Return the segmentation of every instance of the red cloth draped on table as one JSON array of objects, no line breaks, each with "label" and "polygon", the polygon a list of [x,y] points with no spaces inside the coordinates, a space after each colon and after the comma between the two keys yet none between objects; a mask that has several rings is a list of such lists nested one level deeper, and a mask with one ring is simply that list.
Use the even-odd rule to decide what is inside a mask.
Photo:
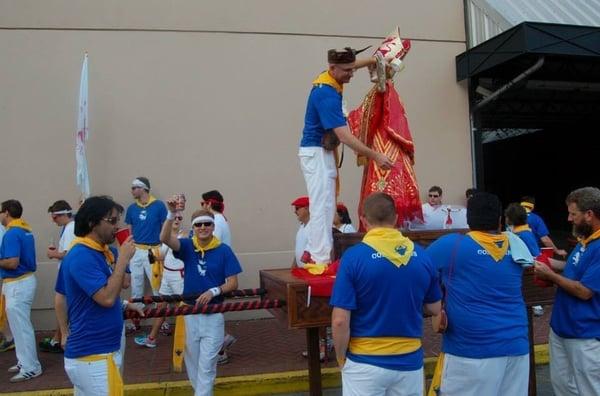
[{"label": "red cloth draped on table", "polygon": [[292,268],[292,275],[305,281],[311,288],[311,295],[314,296],[327,297],[331,296],[333,285],[335,281],[335,278],[339,264],[339,259],[331,263],[323,274],[318,275],[314,275],[302,268]]},{"label": "red cloth draped on table", "polygon": [[[360,107],[350,112],[348,119],[348,123],[353,134],[369,147],[376,151],[384,153],[396,163],[392,169],[386,171],[379,168],[374,161],[369,160],[365,157],[358,156],[358,165],[366,165],[364,171],[359,206],[359,214],[362,215],[363,200],[373,192],[385,192],[394,198],[398,215],[398,226],[403,225],[404,221],[411,221],[415,219],[423,219],[417,181],[413,168],[414,162],[414,145],[403,105],[392,81],[387,80],[385,92],[378,92],[376,86],[368,93]],[[364,231],[364,225],[361,220],[360,228]]]}]

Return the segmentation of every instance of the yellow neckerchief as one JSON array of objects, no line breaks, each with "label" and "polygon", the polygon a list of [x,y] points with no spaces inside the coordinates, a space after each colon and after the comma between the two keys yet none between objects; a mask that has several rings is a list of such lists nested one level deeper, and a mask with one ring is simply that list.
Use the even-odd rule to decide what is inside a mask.
[{"label": "yellow neckerchief", "polygon": [[513,225],[512,232],[514,233],[518,233],[526,231],[532,231],[528,224],[524,224],[526,225],[514,226]]},{"label": "yellow neckerchief", "polygon": [[108,263],[112,265],[115,261],[115,258],[112,252],[109,248],[109,246],[105,244],[101,244],[97,242],[91,238],[87,237],[76,237],[71,244],[69,250],[76,245],[79,244],[83,245],[92,249],[103,253]]},{"label": "yellow neckerchief", "polygon": [[533,203],[522,201],[524,202],[520,202],[520,204],[524,209],[525,207],[526,212],[529,213],[534,210],[534,204],[531,204]]},{"label": "yellow neckerchief", "polygon": [[349,344],[349,351],[354,354],[363,355],[381,356],[398,355],[402,355],[413,352],[421,348],[421,338],[399,337],[351,337]]},{"label": "yellow neckerchief", "polygon": [[119,370],[113,358],[113,353],[108,354],[102,354],[90,355],[82,357],[76,359],[85,362],[95,362],[105,360],[107,361],[108,375],[108,395],[113,396],[124,396],[124,390],[123,381]]},{"label": "yellow neckerchief", "polygon": [[154,196],[150,195],[147,203],[143,204],[140,200],[136,199],[135,201],[136,205],[142,208],[146,208],[147,207],[155,201],[156,201],[156,198]]},{"label": "yellow neckerchief", "polygon": [[21,228],[31,233],[32,229],[28,223],[24,220],[20,218],[18,219],[14,219],[9,222],[6,227],[7,230],[14,227]]},{"label": "yellow neckerchief", "polygon": [[[492,258],[497,262],[501,260],[506,254],[508,250],[509,246],[508,237],[504,234],[491,234],[479,231],[472,231],[466,234],[469,236],[489,253]],[[500,246],[497,244],[500,243]]]},{"label": "yellow neckerchief", "polygon": [[427,393],[427,396],[437,396],[441,387],[442,383],[443,367],[444,367],[445,353],[441,352],[438,357],[434,371],[433,377],[431,382],[430,387]]},{"label": "yellow neckerchief", "polygon": [[364,243],[371,247],[398,267],[402,265],[406,265],[412,256],[414,249],[414,243],[408,238],[403,236],[400,231],[392,228],[373,228],[365,235],[362,241]]},{"label": "yellow neckerchief", "polygon": [[324,71],[311,83],[314,85],[322,85],[320,84],[328,85],[334,88],[340,95],[343,94],[343,85],[339,84],[329,73],[328,71]]},{"label": "yellow neckerchief", "polygon": [[585,248],[587,244],[599,238],[600,238],[600,229],[596,231],[588,237],[584,239],[580,239],[579,243],[580,242],[582,244],[583,248]]},{"label": "yellow neckerchief", "polygon": [[209,250],[217,248],[221,243],[217,237],[213,235],[213,236],[210,242],[205,246],[204,247],[200,246],[200,243],[198,238],[195,234],[192,239],[195,251],[201,253],[201,257],[204,258],[205,252]]}]

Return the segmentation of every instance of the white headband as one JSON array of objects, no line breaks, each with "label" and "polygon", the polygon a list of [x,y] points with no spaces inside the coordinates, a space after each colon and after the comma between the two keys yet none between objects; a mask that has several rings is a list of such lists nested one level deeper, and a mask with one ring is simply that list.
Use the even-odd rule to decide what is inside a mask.
[{"label": "white headband", "polygon": [[70,214],[72,213],[72,210],[59,210],[61,211],[56,211],[50,213],[53,215]]},{"label": "white headband", "polygon": [[138,179],[134,179],[132,183],[132,187],[138,187],[142,188],[146,190],[148,190],[150,189],[145,183]]},{"label": "white headband", "polygon": [[209,222],[214,223],[214,218],[206,215],[202,215],[197,217],[192,220],[192,225],[193,225],[200,222]]}]

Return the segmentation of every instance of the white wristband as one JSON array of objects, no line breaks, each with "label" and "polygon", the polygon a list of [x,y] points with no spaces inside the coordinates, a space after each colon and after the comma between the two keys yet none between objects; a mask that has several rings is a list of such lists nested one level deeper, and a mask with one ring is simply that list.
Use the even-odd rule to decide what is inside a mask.
[{"label": "white wristband", "polygon": [[215,297],[221,294],[221,290],[220,287],[214,287],[210,289],[209,289],[213,296],[214,297]]},{"label": "white wristband", "polygon": [[175,217],[175,213],[169,211],[166,217],[166,220],[173,221]]}]

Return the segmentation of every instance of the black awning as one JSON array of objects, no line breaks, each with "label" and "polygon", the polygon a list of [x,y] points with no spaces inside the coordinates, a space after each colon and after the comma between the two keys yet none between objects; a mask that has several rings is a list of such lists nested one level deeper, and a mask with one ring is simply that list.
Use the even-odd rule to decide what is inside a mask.
[{"label": "black awning", "polygon": [[[585,66],[582,71],[584,75],[574,72],[575,81],[600,81],[600,27],[595,27],[533,22],[524,22],[474,47],[456,57],[457,81],[472,77],[509,78],[514,75],[514,70],[522,70],[524,66],[530,65],[543,55],[547,59],[544,69],[551,68],[553,63],[563,62],[567,59],[573,62],[577,62]],[[590,62],[595,64],[595,69],[590,70]],[[566,76],[555,78],[564,81]]]}]

